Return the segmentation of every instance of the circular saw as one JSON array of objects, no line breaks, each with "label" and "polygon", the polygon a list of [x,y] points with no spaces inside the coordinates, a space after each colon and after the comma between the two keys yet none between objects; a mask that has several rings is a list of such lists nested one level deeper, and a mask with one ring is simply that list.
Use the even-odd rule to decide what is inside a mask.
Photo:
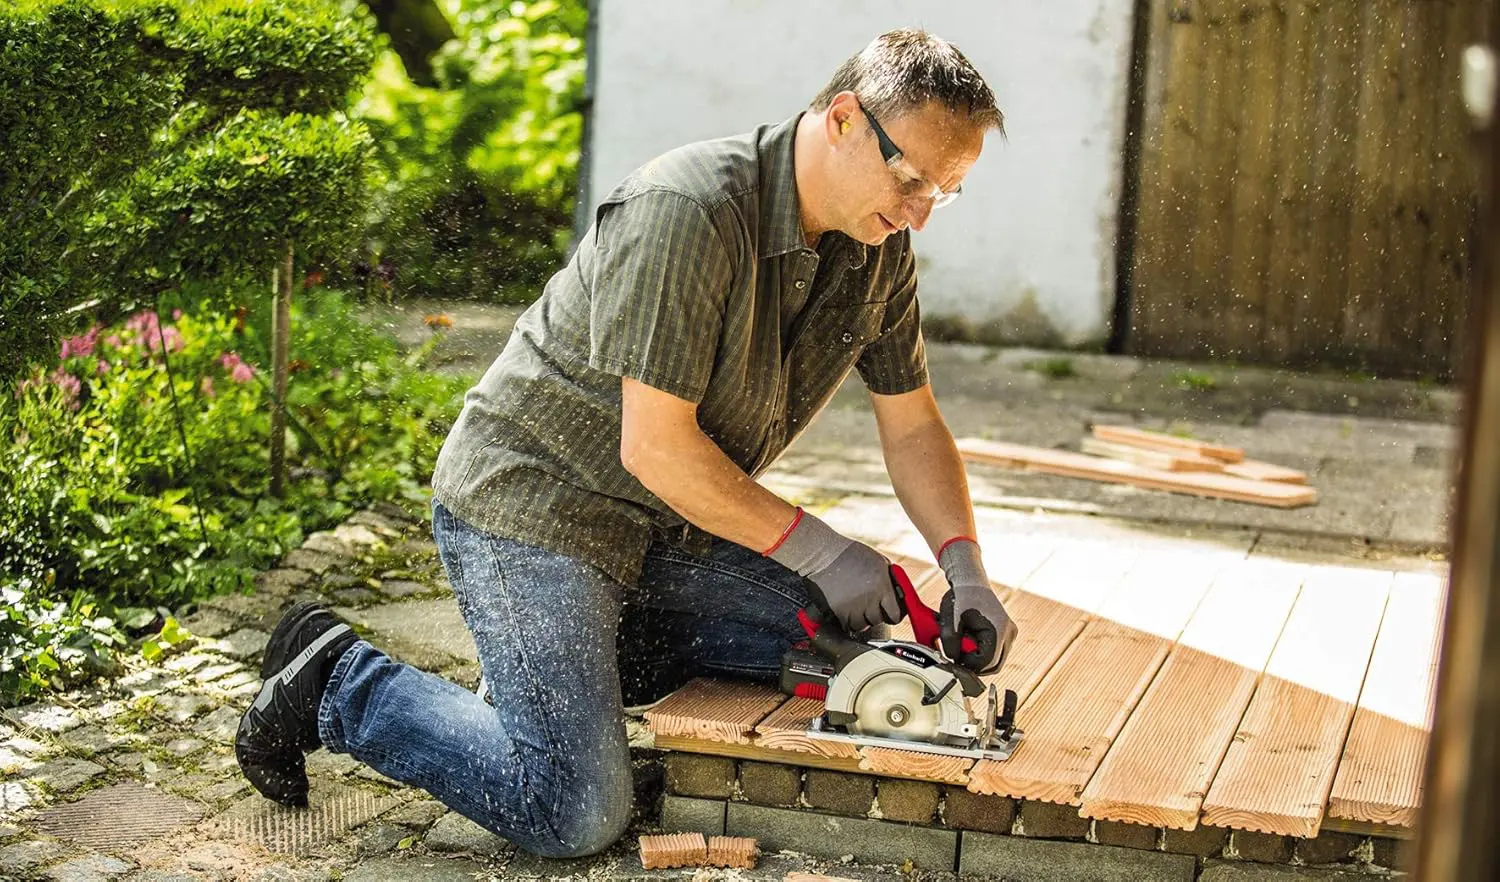
[{"label": "circular saw", "polygon": [[919,642],[893,640],[857,641],[844,634],[835,621],[813,607],[798,614],[809,643],[791,649],[782,659],[781,689],[788,694],[824,700],[825,710],[807,730],[810,737],[924,752],[996,760],[1008,759],[1024,735],[1015,725],[1016,693],[1006,689],[1002,700],[996,685],[986,685],[971,671],[950,661],[937,648],[940,629],[934,612],[921,601],[902,568],[891,565],[892,583]]}]

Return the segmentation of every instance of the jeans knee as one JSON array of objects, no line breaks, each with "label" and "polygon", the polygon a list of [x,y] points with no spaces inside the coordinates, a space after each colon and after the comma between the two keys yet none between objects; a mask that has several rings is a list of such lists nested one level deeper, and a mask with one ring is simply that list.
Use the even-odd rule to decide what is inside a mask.
[{"label": "jeans knee", "polygon": [[526,849],[540,856],[551,858],[575,858],[591,856],[607,849],[623,835],[629,823],[634,798],[628,774],[607,780],[577,793],[563,795],[547,825],[552,835],[535,841]]}]

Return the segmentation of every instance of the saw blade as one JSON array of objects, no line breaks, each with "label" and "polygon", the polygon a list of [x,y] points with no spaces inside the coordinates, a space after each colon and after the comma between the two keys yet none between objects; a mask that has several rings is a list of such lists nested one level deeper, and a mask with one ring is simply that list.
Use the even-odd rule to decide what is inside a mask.
[{"label": "saw blade", "polygon": [[847,725],[850,734],[910,741],[929,741],[936,738],[941,724],[941,710],[935,705],[923,705],[923,699],[927,693],[926,684],[918,677],[898,671],[875,675],[861,687],[854,701],[855,721]]}]

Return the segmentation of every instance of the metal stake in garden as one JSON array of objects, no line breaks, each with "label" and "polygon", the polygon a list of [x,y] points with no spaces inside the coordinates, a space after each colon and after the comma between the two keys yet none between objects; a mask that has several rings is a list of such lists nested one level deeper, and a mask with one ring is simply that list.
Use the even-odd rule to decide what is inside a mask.
[{"label": "metal stake in garden", "polygon": [[286,402],[289,374],[289,354],[291,295],[293,283],[293,243],[288,239],[282,261],[273,271],[272,356],[273,394],[271,418],[270,457],[271,477],[270,492],[273,497],[280,498],[284,495],[286,473],[285,444],[287,421]]}]

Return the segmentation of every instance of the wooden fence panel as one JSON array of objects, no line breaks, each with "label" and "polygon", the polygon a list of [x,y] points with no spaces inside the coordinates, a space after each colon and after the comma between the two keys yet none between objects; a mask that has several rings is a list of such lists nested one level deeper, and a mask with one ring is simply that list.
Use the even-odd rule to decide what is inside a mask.
[{"label": "wooden fence panel", "polygon": [[1474,0],[1149,0],[1134,239],[1128,347],[1140,354],[1352,369],[1391,375],[1449,377],[1456,369],[1468,272],[1468,240],[1478,177],[1457,85],[1462,48],[1476,38]]}]

